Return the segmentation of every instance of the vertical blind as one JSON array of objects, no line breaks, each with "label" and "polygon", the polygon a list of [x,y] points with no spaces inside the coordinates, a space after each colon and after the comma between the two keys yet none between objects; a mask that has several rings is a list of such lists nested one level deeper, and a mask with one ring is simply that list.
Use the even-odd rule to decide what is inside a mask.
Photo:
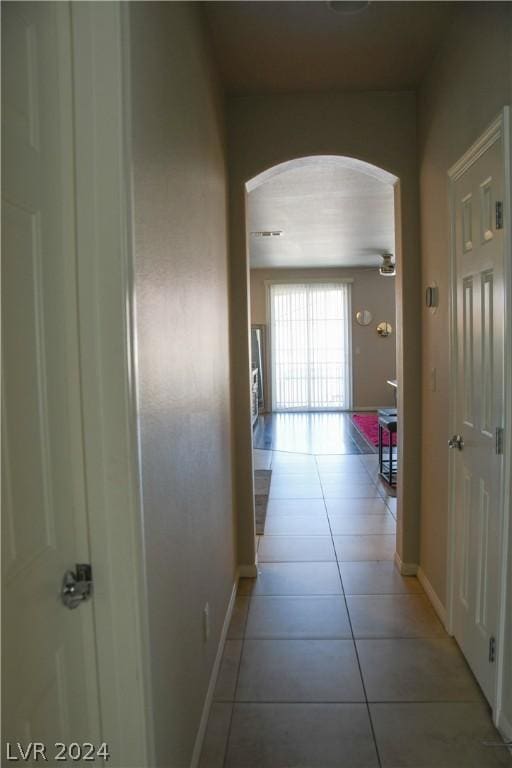
[{"label": "vertical blind", "polygon": [[314,410],[345,409],[351,407],[351,336],[350,283],[304,283],[300,284],[271,284],[270,292],[273,409],[278,411],[287,410]]}]

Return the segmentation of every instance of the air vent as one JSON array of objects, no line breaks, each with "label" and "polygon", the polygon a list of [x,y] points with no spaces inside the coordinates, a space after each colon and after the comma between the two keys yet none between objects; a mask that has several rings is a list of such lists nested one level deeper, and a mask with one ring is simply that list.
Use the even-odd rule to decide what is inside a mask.
[{"label": "air vent", "polygon": [[283,231],[279,230],[269,230],[265,231],[254,231],[250,233],[254,237],[279,237],[283,235]]}]

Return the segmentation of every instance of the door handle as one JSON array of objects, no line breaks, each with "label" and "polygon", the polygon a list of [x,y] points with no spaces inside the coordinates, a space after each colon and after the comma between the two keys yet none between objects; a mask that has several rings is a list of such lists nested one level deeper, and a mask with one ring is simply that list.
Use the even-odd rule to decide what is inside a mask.
[{"label": "door handle", "polygon": [[77,564],[75,572],[69,570],[65,572],[63,579],[61,591],[61,598],[64,605],[70,609],[75,609],[83,602],[90,598],[92,594],[92,567],[88,564]]},{"label": "door handle", "polygon": [[464,446],[464,441],[462,435],[456,434],[451,437],[448,441],[448,446],[452,449],[456,448],[460,451],[462,451]]}]

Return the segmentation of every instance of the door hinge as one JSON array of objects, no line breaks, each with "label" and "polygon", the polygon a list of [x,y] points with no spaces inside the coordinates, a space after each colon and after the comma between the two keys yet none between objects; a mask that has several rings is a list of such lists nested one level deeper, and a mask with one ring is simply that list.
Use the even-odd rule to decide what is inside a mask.
[{"label": "door hinge", "polygon": [[493,636],[489,640],[489,663],[493,663],[495,662],[496,654],[496,640]]},{"label": "door hinge", "polygon": [[502,455],[504,450],[504,429],[501,427],[497,427],[495,431],[495,453],[498,455]]},{"label": "door hinge", "polygon": [[497,231],[503,229],[503,201],[496,201],[495,206],[495,227]]}]

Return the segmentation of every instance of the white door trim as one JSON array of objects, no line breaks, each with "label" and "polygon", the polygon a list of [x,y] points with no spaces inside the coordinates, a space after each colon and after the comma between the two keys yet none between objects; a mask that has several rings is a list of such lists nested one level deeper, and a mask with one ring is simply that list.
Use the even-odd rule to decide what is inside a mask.
[{"label": "white door trim", "polygon": [[128,34],[127,13],[122,3],[70,3],[73,45],[76,189],[77,255],[81,379],[85,461],[91,553],[95,585],[94,599],[102,737],[110,746],[112,768],[137,768],[153,764],[151,703],[141,509],[133,345],[133,295],[130,181],[128,158],[129,144]]},{"label": "white door trim", "polygon": [[[505,238],[504,271],[505,279],[505,329],[512,329],[512,313],[511,184],[511,140],[510,107],[504,109],[482,135],[448,171],[450,222],[450,256],[449,273],[450,279],[449,302],[450,342],[449,348],[450,398],[449,426],[451,435],[456,432],[455,412],[456,388],[455,367],[457,363],[456,271],[455,236],[455,212],[454,189],[455,182],[497,141],[503,140],[504,158],[505,197],[504,202]],[[496,670],[496,694],[492,706],[494,723],[499,724],[501,717],[501,708],[504,679],[505,641],[508,561],[512,554],[507,550],[512,506],[510,502],[512,445],[511,441],[512,421],[512,388],[509,373],[512,362],[512,333],[505,334],[504,379],[505,413],[504,470],[501,492],[502,522],[501,527],[500,586]],[[449,461],[448,537],[447,560],[447,629],[450,634],[454,632],[455,541],[455,458],[450,452]]]},{"label": "white door trim", "polygon": [[505,333],[504,378],[504,410],[504,453],[503,496],[504,502],[502,536],[502,563],[500,577],[501,606],[498,637],[497,674],[498,680],[495,713],[495,722],[508,739],[512,739],[512,727],[511,712],[506,718],[503,709],[503,695],[505,678],[511,672],[505,668],[505,637],[512,637],[512,616],[507,615],[507,607],[511,601],[510,595],[506,590],[512,590],[510,579],[512,572],[512,549],[510,545],[512,532],[512,334],[510,330],[512,326],[512,119],[510,106],[503,109],[503,138],[505,171],[504,180],[504,193],[505,251],[504,260],[505,322],[504,327],[510,331]]}]

